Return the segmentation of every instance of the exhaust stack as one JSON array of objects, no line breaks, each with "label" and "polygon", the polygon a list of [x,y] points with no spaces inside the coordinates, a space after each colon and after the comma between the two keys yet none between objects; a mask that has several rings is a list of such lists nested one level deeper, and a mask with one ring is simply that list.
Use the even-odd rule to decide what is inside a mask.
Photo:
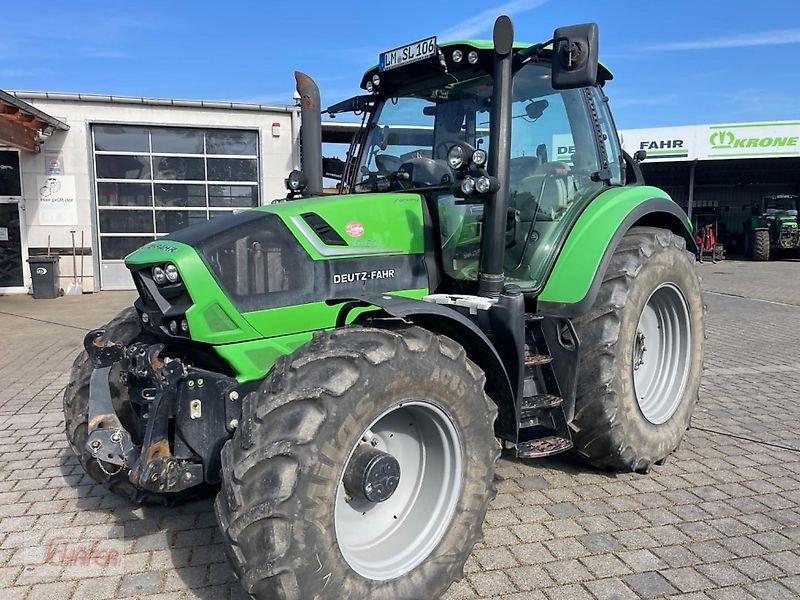
[{"label": "exhaust stack", "polygon": [[504,270],[505,238],[506,217],[509,199],[508,183],[510,166],[509,162],[511,139],[511,127],[513,44],[514,35],[512,22],[508,16],[501,16],[495,22],[493,36],[495,61],[488,166],[489,174],[495,177],[500,183],[500,187],[487,201],[484,216],[484,232],[481,244],[480,262],[478,279],[480,296],[496,298],[501,294],[505,283]]},{"label": "exhaust stack", "polygon": [[307,181],[307,186],[306,190],[309,195],[321,195],[323,186],[322,165],[321,116],[320,95],[318,86],[310,76],[295,70],[296,90],[300,96],[301,118],[302,169]]}]

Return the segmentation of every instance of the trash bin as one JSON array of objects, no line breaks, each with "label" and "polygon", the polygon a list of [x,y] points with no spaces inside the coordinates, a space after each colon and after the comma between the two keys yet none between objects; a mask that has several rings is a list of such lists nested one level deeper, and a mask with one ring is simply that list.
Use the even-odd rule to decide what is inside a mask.
[{"label": "trash bin", "polygon": [[27,259],[31,270],[33,295],[34,299],[51,299],[59,297],[59,256],[37,256]]}]

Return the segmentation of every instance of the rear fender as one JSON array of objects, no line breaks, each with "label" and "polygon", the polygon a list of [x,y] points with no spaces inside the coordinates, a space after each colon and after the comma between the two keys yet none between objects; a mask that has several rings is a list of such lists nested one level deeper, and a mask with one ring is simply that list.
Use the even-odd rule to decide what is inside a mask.
[{"label": "rear fender", "polygon": [[[459,343],[465,350],[468,358],[482,369],[486,376],[485,390],[498,407],[498,418],[496,424],[496,435],[512,442],[516,440],[516,416],[513,390],[506,367],[496,349],[483,331],[472,321],[458,312],[445,306],[413,299],[383,295],[376,297],[369,297],[346,300],[339,314],[337,326],[343,326],[348,323],[369,321],[371,326],[381,326],[381,320],[402,319],[437,334],[444,335]],[[354,319],[350,318],[355,310],[361,313]]]},{"label": "rear fender", "polygon": [[686,213],[662,190],[647,185],[627,188],[615,188],[600,195],[585,209],[568,235],[544,288],[538,299],[538,309],[542,314],[564,317],[575,317],[586,313],[594,303],[608,265],[614,252],[625,234],[633,227],[642,226],[665,228],[685,239],[687,249],[696,253],[697,247],[692,235],[691,226]]}]

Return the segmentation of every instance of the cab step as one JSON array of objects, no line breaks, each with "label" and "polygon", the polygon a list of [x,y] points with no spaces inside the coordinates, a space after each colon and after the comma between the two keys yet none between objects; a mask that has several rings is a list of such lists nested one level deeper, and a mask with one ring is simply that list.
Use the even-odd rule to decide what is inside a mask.
[{"label": "cab step", "polygon": [[536,416],[543,410],[549,410],[561,405],[563,401],[561,397],[550,394],[537,394],[532,396],[523,398],[520,407],[520,416],[522,420],[529,419]]},{"label": "cab step", "polygon": [[516,446],[517,457],[522,458],[540,458],[555,455],[570,450],[573,446],[571,439],[555,435],[540,438],[519,443]]},{"label": "cab step", "polygon": [[526,354],[524,361],[525,367],[532,367],[545,365],[550,364],[553,360],[551,356],[542,354]]}]

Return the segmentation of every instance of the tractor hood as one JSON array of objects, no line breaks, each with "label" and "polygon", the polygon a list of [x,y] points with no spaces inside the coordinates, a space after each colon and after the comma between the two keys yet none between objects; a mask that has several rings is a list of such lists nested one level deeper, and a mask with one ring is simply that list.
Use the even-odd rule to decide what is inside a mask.
[{"label": "tractor hood", "polygon": [[774,216],[775,220],[783,226],[793,227],[797,227],[798,219],[796,215],[786,214],[779,214]]},{"label": "tractor hood", "polygon": [[417,194],[388,193],[321,197],[282,202],[218,218],[179,231],[145,245],[125,258],[140,295],[137,305],[146,324],[164,335],[215,344],[222,344],[307,331],[321,318],[314,310],[330,311],[334,327],[336,308],[326,300],[384,293],[412,296],[423,296],[430,289],[426,262],[422,196]]}]

